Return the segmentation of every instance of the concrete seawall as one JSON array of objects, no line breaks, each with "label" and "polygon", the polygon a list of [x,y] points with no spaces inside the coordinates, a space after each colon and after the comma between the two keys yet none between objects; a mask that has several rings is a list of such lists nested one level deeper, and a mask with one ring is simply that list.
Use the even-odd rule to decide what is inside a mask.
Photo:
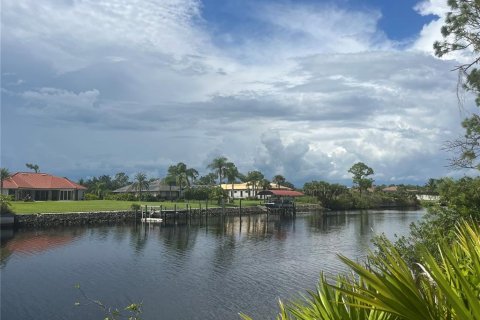
[{"label": "concrete seawall", "polygon": [[44,227],[64,225],[66,226],[71,225],[89,225],[122,222],[133,221],[139,217],[136,217],[135,212],[129,211],[110,211],[108,212],[83,212],[61,213],[53,213],[31,214],[17,215],[15,219],[15,225],[19,227]]},{"label": "concrete seawall", "polygon": [[[25,227],[29,228],[67,225],[91,225],[111,223],[132,222],[141,218],[141,212],[125,211],[108,211],[104,212],[82,212],[60,213],[49,213],[33,214],[15,215],[15,225],[19,227]],[[207,215],[210,216],[219,216],[223,214],[227,216],[236,216],[240,215],[240,209],[238,208],[210,208],[207,210],[191,209],[188,213],[193,218]],[[241,209],[241,215],[261,214],[266,212],[259,206],[247,207]],[[317,205],[301,205],[297,207],[297,211],[316,210],[322,209]],[[186,213],[177,213],[177,218],[185,217]]]}]

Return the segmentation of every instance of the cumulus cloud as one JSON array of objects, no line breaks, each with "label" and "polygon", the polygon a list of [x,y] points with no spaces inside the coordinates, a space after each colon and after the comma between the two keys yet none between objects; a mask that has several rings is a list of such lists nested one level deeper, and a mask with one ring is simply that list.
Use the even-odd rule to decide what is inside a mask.
[{"label": "cumulus cloud", "polygon": [[388,47],[389,41],[383,32],[377,28],[378,21],[381,17],[381,13],[375,10],[355,11],[350,11],[331,5],[303,5],[291,6],[284,4],[270,4],[265,6],[259,18],[264,19],[281,30],[283,36],[294,42],[296,48],[300,48],[309,49],[315,52],[334,52],[338,53],[355,52]]},{"label": "cumulus cloud", "polygon": [[168,55],[174,65],[178,57],[198,52],[208,44],[207,35],[193,26],[196,20],[200,18],[200,2],[195,0],[139,1],[116,0],[112,1],[73,1],[69,2],[20,0],[20,1],[3,1],[2,19],[3,29],[2,37],[11,38],[29,43],[36,48],[35,53],[42,58],[55,57],[50,61],[59,72],[66,72],[84,67],[101,54],[105,57],[111,57],[112,53],[126,54],[126,56],[115,55],[116,59],[128,59],[128,52],[134,51]]},{"label": "cumulus cloud", "polygon": [[295,176],[297,180],[306,176],[306,172],[309,172],[312,168],[312,164],[308,163],[305,158],[306,155],[309,151],[309,143],[307,140],[297,139],[286,144],[282,139],[280,132],[273,130],[265,132],[261,135],[261,140],[262,146],[256,156],[254,164],[258,168],[268,176],[265,177],[270,179],[276,174],[282,174],[291,177]]},{"label": "cumulus cloud", "polygon": [[[425,16],[432,15],[437,17],[429,23],[423,26],[418,37],[410,49],[426,52],[434,55],[433,43],[437,41],[443,41],[444,39],[441,33],[441,29],[445,22],[447,14],[451,10],[446,1],[440,0],[425,0],[420,2],[415,6],[415,10],[421,15]],[[466,63],[476,58],[471,51],[467,50],[452,52],[445,55],[442,58],[456,61],[462,63]],[[448,39],[453,42],[454,40],[452,36]]]},{"label": "cumulus cloud", "polygon": [[432,54],[434,53],[433,46],[434,41],[442,41],[441,28],[444,23],[445,18],[447,13],[449,12],[449,8],[446,1],[440,0],[425,0],[418,3],[415,7],[415,9],[420,15],[425,16],[432,15],[437,17],[429,23],[423,26],[418,37],[412,46],[412,49],[430,53]]},{"label": "cumulus cloud", "polygon": [[[245,39],[220,46],[212,40],[218,36],[202,15],[202,2],[193,0],[143,1],[109,0],[69,2],[21,0],[2,2],[2,81],[2,113],[2,161],[14,171],[33,159],[43,167],[64,175],[74,171],[77,177],[125,170],[129,172],[145,170],[152,175],[163,175],[170,164],[182,161],[204,173],[206,164],[215,156],[225,155],[235,162],[243,172],[259,168],[270,178],[279,172],[298,185],[310,179],[345,181],[350,179],[347,170],[355,161],[363,161],[374,167],[381,181],[419,181],[446,173],[441,160],[448,157],[440,151],[443,142],[457,133],[461,117],[456,110],[456,75],[450,72],[455,62],[435,59],[421,43],[430,41],[422,31],[412,50],[399,51],[378,26],[381,12],[374,10],[347,10],[334,6],[275,2],[256,4],[249,16],[263,26],[265,31],[254,35],[236,34]],[[443,11],[438,1],[426,1],[416,7],[419,13],[440,15]]]}]

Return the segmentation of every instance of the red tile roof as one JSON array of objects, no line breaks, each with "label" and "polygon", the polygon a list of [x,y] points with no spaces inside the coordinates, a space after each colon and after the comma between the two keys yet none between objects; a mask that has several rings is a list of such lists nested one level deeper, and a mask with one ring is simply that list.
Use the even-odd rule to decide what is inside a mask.
[{"label": "red tile roof", "polygon": [[10,178],[3,181],[3,188],[6,189],[80,189],[85,190],[87,188],[69,180],[70,179],[55,176],[44,173],[22,172],[18,172],[10,176]]},{"label": "red tile roof", "polygon": [[10,176],[8,179],[3,180],[3,188],[6,189],[17,189],[18,187],[18,186],[13,180]]},{"label": "red tile roof", "polygon": [[304,194],[300,192],[291,190],[265,190],[258,193],[260,195],[268,195],[283,196],[292,197],[303,196]]}]

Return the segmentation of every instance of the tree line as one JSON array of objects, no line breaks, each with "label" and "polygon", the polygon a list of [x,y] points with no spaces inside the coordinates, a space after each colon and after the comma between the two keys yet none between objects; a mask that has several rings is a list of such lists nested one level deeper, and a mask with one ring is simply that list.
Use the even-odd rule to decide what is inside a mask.
[{"label": "tree line", "polygon": [[275,175],[270,182],[263,173],[257,170],[248,171],[246,174],[241,173],[233,162],[223,156],[215,158],[207,165],[207,169],[211,171],[205,175],[200,176],[198,170],[190,167],[186,164],[182,162],[169,166],[165,177],[161,178],[148,178],[144,172],[136,173],[132,180],[125,172],[119,172],[113,176],[103,175],[86,179],[81,179],[77,182],[86,187],[91,199],[93,194],[98,199],[108,198],[112,191],[130,185],[137,191],[141,200],[147,196],[142,195],[143,191],[148,189],[151,183],[160,179],[162,183],[171,187],[178,187],[182,193],[187,197],[198,198],[206,194],[206,190],[214,194],[219,194],[220,190],[213,188],[224,183],[231,184],[233,189],[235,183],[247,183],[251,189],[253,194],[260,190],[269,189],[272,181],[277,187],[288,187],[294,189],[294,185],[286,179],[283,175],[279,174]]},{"label": "tree line", "polygon": [[388,193],[383,191],[386,185],[374,186],[374,179],[371,177],[374,173],[374,169],[362,162],[356,162],[348,171],[352,176],[352,189],[346,186],[338,183],[331,183],[324,181],[313,180],[304,184],[303,190],[306,195],[313,198],[314,201],[318,201],[323,207],[334,210],[363,209],[389,207],[414,207],[420,205],[414,193],[408,192],[410,190],[422,190],[424,187],[410,185],[409,186],[401,185],[396,187],[397,191]]},{"label": "tree line", "polygon": [[[103,175],[86,179],[81,179],[77,182],[87,188],[86,198],[90,200],[101,199],[112,199],[133,201],[138,199],[135,194],[111,194],[114,190],[131,185],[140,199],[152,201],[159,199],[144,191],[149,189],[152,182],[159,180],[164,184],[169,186],[171,192],[173,187],[177,187],[185,199],[228,199],[228,191],[218,186],[222,184],[231,184],[232,191],[235,183],[247,183],[253,196],[260,190],[271,189],[271,182],[277,188],[284,187],[294,189],[296,187],[282,175],[277,173],[270,182],[261,171],[255,170],[249,171],[245,174],[241,173],[235,164],[223,155],[212,160],[206,167],[210,172],[200,177],[198,170],[182,162],[169,166],[165,178],[150,178],[143,172],[139,172],[131,178],[124,172],[119,172],[112,176],[108,175]],[[306,195],[311,197],[307,201],[317,202],[330,209],[344,209],[367,208],[387,206],[405,206],[416,205],[407,194],[406,190],[411,189],[423,190],[427,189],[434,193],[440,180],[431,179],[424,187],[409,185],[400,185],[399,191],[393,195],[386,195],[378,192],[374,193],[366,191],[372,188],[374,180],[370,177],[375,173],[373,169],[362,162],[356,162],[348,171],[352,176],[353,190],[341,184],[315,180],[304,184],[303,189]],[[3,190],[3,182],[10,174],[7,169],[2,169],[1,189]],[[25,166],[39,173],[39,165],[28,163]],[[375,191],[385,186],[376,187]]]}]

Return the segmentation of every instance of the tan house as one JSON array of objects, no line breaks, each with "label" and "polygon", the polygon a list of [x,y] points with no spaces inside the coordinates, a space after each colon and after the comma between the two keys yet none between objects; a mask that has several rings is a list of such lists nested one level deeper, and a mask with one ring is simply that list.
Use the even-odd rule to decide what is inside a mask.
[{"label": "tan house", "polygon": [[[253,186],[248,183],[237,183],[231,184],[227,183],[225,184],[221,184],[222,189],[227,190],[229,198],[238,199],[243,199],[251,197],[259,197],[254,194]],[[270,183],[270,189],[281,190],[291,190],[290,188],[278,185],[275,183]],[[258,188],[254,191],[257,193],[263,190],[262,188]]]},{"label": "tan house", "polygon": [[398,187],[396,186],[388,186],[390,187],[386,187],[382,189],[383,192],[392,193],[393,193],[398,191]]}]

